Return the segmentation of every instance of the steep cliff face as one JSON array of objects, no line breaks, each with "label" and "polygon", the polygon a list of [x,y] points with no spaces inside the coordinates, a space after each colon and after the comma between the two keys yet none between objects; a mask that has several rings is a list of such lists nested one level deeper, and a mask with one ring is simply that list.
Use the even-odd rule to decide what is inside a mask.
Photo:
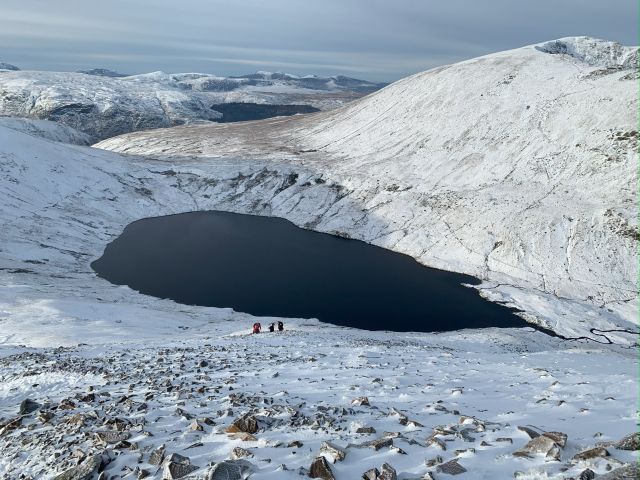
[{"label": "steep cliff face", "polygon": [[[593,315],[619,318],[622,323],[635,324],[638,232],[636,210],[637,95],[635,61],[638,49],[584,37],[563,39],[491,55],[417,74],[342,108],[300,119],[274,120],[243,125],[195,126],[122,136],[101,142],[98,147],[134,154],[172,158],[241,157],[255,159],[275,159],[321,173],[340,186],[344,198],[357,199],[364,213],[353,216],[319,211],[320,221],[300,223],[324,231],[337,231],[411,255],[427,265],[478,275],[492,282],[509,285],[492,289],[497,298],[510,298],[554,328],[562,320],[550,304],[552,298],[578,302],[581,306],[570,315],[584,316],[594,306]],[[296,208],[278,215],[295,218]],[[264,214],[275,214],[270,206]]]}]

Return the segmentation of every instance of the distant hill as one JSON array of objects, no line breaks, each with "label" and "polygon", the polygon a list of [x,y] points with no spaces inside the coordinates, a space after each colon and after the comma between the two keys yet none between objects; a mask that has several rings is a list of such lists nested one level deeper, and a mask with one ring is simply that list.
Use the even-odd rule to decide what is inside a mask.
[{"label": "distant hill", "polygon": [[5,71],[0,77],[0,115],[55,121],[90,135],[95,141],[130,132],[207,121],[223,121],[246,120],[332,109],[372,92],[386,85],[342,76],[331,77],[299,76],[282,73],[261,72],[237,77],[224,77],[199,73],[182,73],[172,74],[158,72],[129,76],[101,68],[79,72]]},{"label": "distant hill", "polygon": [[8,63],[2,62],[0,62],[0,70],[15,71],[19,71],[20,69],[16,66]]},{"label": "distant hill", "polygon": [[112,78],[125,77],[128,75],[107,69],[101,68],[95,68],[88,70],[78,70],[77,73],[82,73],[90,75],[110,77]]}]

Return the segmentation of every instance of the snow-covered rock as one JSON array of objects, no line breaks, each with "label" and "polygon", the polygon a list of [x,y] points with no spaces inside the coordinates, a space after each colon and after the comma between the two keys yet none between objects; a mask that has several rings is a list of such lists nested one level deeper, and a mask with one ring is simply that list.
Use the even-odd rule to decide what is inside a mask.
[{"label": "snow-covered rock", "polygon": [[332,182],[344,200],[328,208],[325,204],[308,205],[313,189],[291,191],[287,199],[255,205],[251,213],[282,216],[300,225],[326,232],[338,232],[413,256],[425,265],[477,275],[488,281],[482,288],[486,297],[511,302],[526,312],[527,318],[569,336],[600,338],[601,330],[619,330],[611,334],[619,340],[632,342],[637,328],[637,268],[638,228],[636,212],[637,92],[633,59],[638,49],[581,37],[548,42],[441,67],[403,79],[376,93],[335,110],[301,118],[232,125],[200,125],[125,135],[100,142],[98,147],[119,152],[167,159],[236,157],[290,165]]},{"label": "snow-covered rock", "polygon": [[213,105],[233,102],[271,104],[295,104],[310,105],[320,109],[332,108],[377,89],[383,85],[344,77],[299,77],[283,74],[261,74],[230,78],[198,73],[170,74],[160,72],[124,77],[103,68],[82,72],[7,71],[0,74],[0,116],[11,116],[53,120],[91,135],[96,140],[128,132],[205,121],[215,121],[222,117],[221,113],[212,109]]}]

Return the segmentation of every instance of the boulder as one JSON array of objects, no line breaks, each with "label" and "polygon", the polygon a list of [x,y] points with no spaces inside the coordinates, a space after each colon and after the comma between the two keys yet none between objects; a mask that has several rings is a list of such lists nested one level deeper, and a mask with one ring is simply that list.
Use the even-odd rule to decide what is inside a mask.
[{"label": "boulder", "polygon": [[637,463],[636,463],[623,466],[603,475],[597,476],[598,480],[637,480],[640,476],[640,469]]},{"label": "boulder", "polygon": [[104,443],[111,444],[115,444],[128,439],[130,436],[129,432],[107,431],[100,431],[95,433],[98,440]]},{"label": "boulder", "polygon": [[640,432],[636,432],[628,435],[615,444],[615,449],[625,450],[636,451],[640,450]]},{"label": "boulder", "polygon": [[234,447],[230,455],[231,460],[236,460],[242,458],[251,457],[254,455],[250,451],[240,447]]},{"label": "boulder", "polygon": [[19,414],[22,415],[26,415],[31,413],[39,409],[41,406],[40,404],[28,398],[21,402],[19,409]]},{"label": "boulder", "polygon": [[355,406],[370,406],[369,400],[367,396],[362,396],[356,398],[352,400],[351,404]]},{"label": "boulder", "polygon": [[358,427],[355,433],[360,434],[375,434],[376,432],[375,428],[371,427]]},{"label": "boulder", "polygon": [[155,466],[160,466],[162,463],[164,459],[165,453],[165,445],[162,445],[151,452],[148,463]]},{"label": "boulder", "polygon": [[97,473],[102,464],[102,459],[101,455],[94,455],[84,460],[81,464],[66,471],[54,477],[53,480],[92,480]]},{"label": "boulder", "polygon": [[362,478],[362,480],[378,480],[380,471],[376,468],[372,468],[374,469],[370,469],[363,473]]},{"label": "boulder", "polygon": [[547,437],[553,440],[559,447],[564,448],[566,445],[567,440],[567,436],[565,433],[559,432],[555,432],[551,431],[553,432],[544,432],[542,435]]},{"label": "boulder", "polygon": [[555,454],[555,449],[558,447],[555,441],[547,436],[543,435],[532,439],[522,448],[513,453],[514,456],[523,457],[532,457],[536,455],[542,454],[544,455]]},{"label": "boulder", "polygon": [[464,473],[467,471],[463,466],[458,463],[456,459],[454,459],[447,462],[437,466],[437,470],[438,472],[450,475],[456,475]]},{"label": "boulder", "polygon": [[238,429],[234,432],[229,430],[232,430],[231,428],[227,429],[227,433],[246,432],[244,433],[255,434],[258,430],[258,422],[254,415],[246,414],[241,417],[237,419],[233,422],[232,427],[236,427],[233,430]]},{"label": "boulder", "polygon": [[593,480],[596,476],[595,472],[588,468],[583,471],[580,474],[577,479],[578,480]]},{"label": "boulder", "polygon": [[397,475],[396,471],[390,464],[386,463],[384,463],[381,468],[380,475],[379,473],[378,480],[397,480]]},{"label": "boulder", "polygon": [[172,480],[182,478],[186,476],[199,469],[197,466],[189,464],[178,463],[170,461],[165,464],[162,479],[165,480]]},{"label": "boulder", "polygon": [[345,459],[347,452],[341,448],[329,442],[322,442],[320,449],[320,455],[327,457],[334,463],[337,461],[342,461]]},{"label": "boulder", "polygon": [[602,457],[606,457],[610,455],[606,448],[600,446],[598,447],[592,448],[578,453],[573,457],[572,461],[575,462],[584,461],[596,458]]},{"label": "boulder", "polygon": [[245,472],[250,469],[245,463],[226,461],[215,464],[210,472],[207,480],[242,480],[245,476]]},{"label": "boulder", "polygon": [[376,439],[364,443],[360,445],[364,447],[368,447],[372,448],[377,451],[385,447],[389,447],[393,445],[393,438],[383,438],[385,437]]},{"label": "boulder", "polygon": [[319,478],[325,480],[335,480],[333,473],[330,466],[323,455],[315,458],[310,467],[309,473],[309,477],[314,478]]},{"label": "boulder", "polygon": [[520,426],[516,427],[521,431],[528,435],[530,439],[536,438],[536,437],[540,436],[540,433],[528,427],[524,426]]}]

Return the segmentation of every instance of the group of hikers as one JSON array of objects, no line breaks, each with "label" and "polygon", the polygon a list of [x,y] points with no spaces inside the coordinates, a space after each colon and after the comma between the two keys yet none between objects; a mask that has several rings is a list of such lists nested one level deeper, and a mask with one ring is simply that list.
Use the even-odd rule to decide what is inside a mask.
[{"label": "group of hikers", "polygon": [[[253,329],[252,333],[254,334],[261,333],[261,327],[262,329],[261,323],[257,322],[253,324]],[[283,331],[284,329],[284,325],[282,321],[278,321],[277,324],[277,330],[279,331]],[[276,322],[272,323],[268,326],[269,332],[274,332],[276,328]]]}]

